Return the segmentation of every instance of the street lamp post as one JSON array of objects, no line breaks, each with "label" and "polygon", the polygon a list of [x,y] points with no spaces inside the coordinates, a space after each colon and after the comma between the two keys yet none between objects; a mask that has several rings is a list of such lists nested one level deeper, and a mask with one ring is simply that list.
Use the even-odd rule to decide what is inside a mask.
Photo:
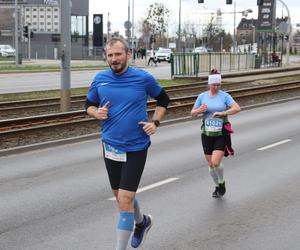
[{"label": "street lamp post", "polygon": [[284,5],[287,11],[288,17],[287,23],[288,25],[288,38],[286,44],[286,64],[289,65],[289,61],[290,45],[291,29],[291,22],[290,13],[288,8],[286,4],[281,0],[279,0],[280,4],[281,2],[283,6]]},{"label": "street lamp post", "polygon": [[236,53],[236,45],[237,47],[236,40],[236,1],[234,1],[234,27],[233,42],[233,52]]},{"label": "street lamp post", "polygon": [[109,20],[109,16],[110,14],[108,11],[107,16],[107,42],[110,38],[110,33],[111,27],[110,29],[111,24]]},{"label": "street lamp post", "polygon": [[135,61],[135,53],[134,38],[135,34],[134,33],[135,29],[134,31],[134,0],[132,0],[132,32],[131,37],[132,37],[131,41],[132,47],[132,54],[133,52],[132,59],[133,64]]},{"label": "street lamp post", "polygon": [[178,33],[178,52],[182,51],[181,50],[181,0],[179,0],[179,18]]},{"label": "street lamp post", "polygon": [[15,23],[15,63],[17,67],[19,63],[19,57],[18,40],[18,4],[18,0],[15,0],[15,11],[14,15]]}]

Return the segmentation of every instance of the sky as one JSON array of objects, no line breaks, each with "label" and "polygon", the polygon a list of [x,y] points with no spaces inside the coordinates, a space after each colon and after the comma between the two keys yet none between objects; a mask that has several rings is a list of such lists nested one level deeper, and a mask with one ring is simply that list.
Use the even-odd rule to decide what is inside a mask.
[{"label": "sky", "polygon": [[[135,33],[138,33],[138,27],[140,27],[143,19],[147,16],[147,10],[150,4],[157,2],[162,3],[170,10],[170,12],[168,32],[171,37],[178,30],[179,16],[179,2],[181,1],[181,21],[182,27],[186,25],[192,24],[201,30],[204,25],[209,22],[212,13],[216,13],[217,9],[221,7],[222,17],[222,27],[227,32],[233,34],[234,20],[234,4],[230,5],[226,5],[226,0],[204,0],[204,4],[199,4],[197,0],[93,0],[89,0],[90,6],[90,30],[92,30],[92,19],[93,14],[103,14],[104,29],[104,33],[107,33],[107,24],[108,16],[111,23],[111,31],[119,31],[121,35],[125,35],[124,22],[128,20],[128,5],[130,2],[130,21],[132,21],[132,4],[134,7],[134,15]],[[300,1],[298,0],[277,0],[277,10],[276,17],[287,16],[287,9],[280,3],[283,1],[288,7],[294,32],[296,29],[296,24],[300,22]],[[242,17],[241,12],[250,8],[253,12],[248,14],[247,18],[252,18],[257,19],[258,6],[257,5],[257,0],[240,0],[238,1],[232,0],[236,2],[236,27]]]}]

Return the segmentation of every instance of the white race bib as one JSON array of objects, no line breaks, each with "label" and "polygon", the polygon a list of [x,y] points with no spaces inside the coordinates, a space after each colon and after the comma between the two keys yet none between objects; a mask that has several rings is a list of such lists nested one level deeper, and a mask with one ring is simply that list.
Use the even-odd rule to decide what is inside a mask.
[{"label": "white race bib", "polygon": [[103,143],[104,151],[105,158],[110,159],[116,161],[122,162],[126,162],[127,160],[126,152],[116,149],[110,145]]},{"label": "white race bib", "polygon": [[205,124],[204,122],[205,130],[205,131],[210,132],[218,132],[222,131],[223,125],[223,120],[220,118],[209,118],[205,119]]}]

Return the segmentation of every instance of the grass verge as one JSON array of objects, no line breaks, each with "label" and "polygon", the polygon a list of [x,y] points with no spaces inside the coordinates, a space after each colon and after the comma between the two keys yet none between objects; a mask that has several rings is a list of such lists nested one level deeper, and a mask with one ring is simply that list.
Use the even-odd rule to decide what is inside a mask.
[{"label": "grass verge", "polygon": [[[23,100],[38,99],[45,98],[60,97],[60,90],[58,89],[56,90],[35,91],[31,92],[12,93],[4,94],[0,94],[0,102],[17,101]],[[158,80],[161,85],[164,86],[168,86],[184,84],[191,83],[191,80],[187,81],[188,80],[179,79],[181,80]],[[88,87],[82,87],[80,88],[72,88],[71,91],[71,95],[84,95],[88,92]]]}]

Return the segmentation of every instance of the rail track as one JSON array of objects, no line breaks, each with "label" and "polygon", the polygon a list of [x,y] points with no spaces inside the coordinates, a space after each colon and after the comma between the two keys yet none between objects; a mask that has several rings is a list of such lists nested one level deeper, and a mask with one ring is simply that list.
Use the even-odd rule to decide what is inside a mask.
[{"label": "rail track", "polygon": [[[34,99],[28,100],[5,102],[0,102],[0,119],[9,119],[28,116],[33,116],[60,112],[60,97],[54,97],[52,98]],[[206,89],[206,82],[198,82],[181,85],[177,85],[165,87],[167,92],[170,97],[176,97],[186,95],[198,94]],[[229,90],[260,85],[264,85],[278,81],[281,81],[281,77],[275,77],[270,79],[266,82],[265,80],[258,80],[250,82],[248,81],[242,81],[238,83],[223,83],[223,89],[227,91]],[[76,111],[82,109],[84,106],[86,95],[77,95],[75,96],[71,96],[71,106],[70,111]]]},{"label": "rail track", "polygon": [[[88,116],[84,110],[77,110],[68,112],[42,115],[29,117],[25,117],[14,119],[0,120],[0,149],[4,149],[18,146],[25,145],[52,140],[67,138],[99,132],[99,121],[96,120]],[[271,84],[263,86],[254,86],[231,90],[227,90],[241,106],[250,105],[265,102],[270,102],[276,100],[284,99],[297,96],[300,96],[300,81],[290,81],[290,82]],[[188,116],[191,109],[197,96],[198,95],[187,95],[189,96],[175,97],[170,98],[170,105],[165,119],[173,119]],[[155,105],[155,101],[148,101],[148,113],[150,117],[153,114]]]}]

